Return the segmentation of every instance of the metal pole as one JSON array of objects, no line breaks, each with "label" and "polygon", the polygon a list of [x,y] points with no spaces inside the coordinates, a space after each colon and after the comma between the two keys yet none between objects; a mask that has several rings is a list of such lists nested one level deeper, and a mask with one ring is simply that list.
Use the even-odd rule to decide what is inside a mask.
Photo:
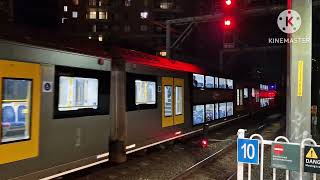
[{"label": "metal pole", "polygon": [[[300,29],[296,32],[292,34],[288,34],[288,38],[308,38],[311,40],[307,42],[288,43],[287,50],[287,69],[288,67],[287,76],[287,112],[286,116],[287,120],[287,127],[286,131],[288,139],[292,142],[300,143],[305,138],[311,137],[311,89],[311,76],[312,68],[311,70],[312,43],[311,39],[312,35],[312,0],[288,0],[288,8],[296,11],[300,14],[301,18],[301,25]],[[296,180],[299,179],[299,172],[292,172],[290,176],[292,180]],[[309,177],[305,177],[302,179],[310,179],[310,175]]]},{"label": "metal pole", "polygon": [[167,58],[171,58],[171,47],[170,49],[171,45],[171,24],[168,22],[166,22],[166,56]]},{"label": "metal pole", "polygon": [[[244,169],[244,165],[243,163],[239,163],[238,161],[237,166],[237,180],[243,180],[243,176],[244,172],[243,173]],[[245,131],[247,131],[243,129],[239,129],[237,135],[238,138],[245,138]]]}]

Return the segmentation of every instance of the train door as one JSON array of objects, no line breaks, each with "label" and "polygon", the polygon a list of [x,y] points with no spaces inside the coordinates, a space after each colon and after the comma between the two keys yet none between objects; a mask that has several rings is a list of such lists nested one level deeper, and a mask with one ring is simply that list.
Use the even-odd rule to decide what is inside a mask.
[{"label": "train door", "polygon": [[184,81],[183,79],[168,77],[163,77],[162,80],[162,127],[167,127],[184,123]]},{"label": "train door", "polygon": [[0,113],[0,156],[1,154],[0,164],[3,164],[38,156],[39,132],[40,97],[40,65],[38,64],[20,62],[0,60],[0,105],[2,110]]}]

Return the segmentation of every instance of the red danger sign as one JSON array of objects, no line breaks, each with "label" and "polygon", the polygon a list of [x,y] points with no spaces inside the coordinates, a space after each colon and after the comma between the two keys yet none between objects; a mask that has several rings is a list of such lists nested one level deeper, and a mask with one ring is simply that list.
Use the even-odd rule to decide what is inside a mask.
[{"label": "red danger sign", "polygon": [[277,144],[273,146],[273,151],[275,155],[282,155],[284,151],[284,146],[280,144]]}]

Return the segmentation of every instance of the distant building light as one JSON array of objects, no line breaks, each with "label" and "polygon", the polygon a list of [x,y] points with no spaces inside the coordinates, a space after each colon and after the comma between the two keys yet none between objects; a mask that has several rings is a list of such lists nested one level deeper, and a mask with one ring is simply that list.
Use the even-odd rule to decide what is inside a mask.
[{"label": "distant building light", "polygon": [[148,12],[141,12],[140,15],[141,19],[147,19],[148,17]]},{"label": "distant building light", "polygon": [[88,39],[92,39],[92,36],[88,36]]},{"label": "distant building light", "polygon": [[61,18],[61,22],[62,24],[66,22],[64,21],[69,18],[63,18],[65,17]]},{"label": "distant building light", "polygon": [[96,28],[97,30],[96,25],[93,25],[92,27],[92,31],[95,32],[96,32]]},{"label": "distant building light", "polygon": [[102,1],[100,0],[98,4],[100,5],[98,6],[102,6]]},{"label": "distant building light", "polygon": [[64,6],[64,12],[67,12],[68,10],[68,6]]},{"label": "distant building light", "polygon": [[160,8],[163,9],[172,9],[173,7],[173,3],[171,2],[161,2],[160,4]]},{"label": "distant building light", "polygon": [[90,11],[89,14],[89,19],[96,19],[96,16],[97,12],[95,11]]},{"label": "distant building light", "polygon": [[72,13],[72,17],[75,18],[79,17],[78,16],[78,12],[77,11],[73,11]]},{"label": "distant building light", "polygon": [[165,57],[167,56],[167,52],[165,51],[160,51],[159,55],[160,53],[160,56]]},{"label": "distant building light", "polygon": [[107,16],[107,12],[101,11],[99,13],[99,19],[107,19],[108,15]]},{"label": "distant building light", "polygon": [[101,43],[103,40],[103,36],[101,35],[99,35],[98,39]]}]

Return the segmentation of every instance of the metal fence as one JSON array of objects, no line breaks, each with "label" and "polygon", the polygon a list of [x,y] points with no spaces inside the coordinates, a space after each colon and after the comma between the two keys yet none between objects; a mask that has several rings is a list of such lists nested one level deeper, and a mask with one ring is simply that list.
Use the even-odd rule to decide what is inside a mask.
[{"label": "metal fence", "polygon": [[[245,129],[239,129],[237,135],[238,139],[244,139],[249,141],[252,140],[257,139],[259,143],[258,149],[260,152],[260,154],[258,150],[258,155],[254,155],[253,146],[249,145],[246,151],[248,151],[248,157],[254,159],[253,155],[254,156],[258,156],[258,163],[250,163],[240,162],[239,157],[242,154],[239,154],[239,140],[237,147],[237,159],[238,157],[237,166],[237,180],[244,180],[244,165],[246,164],[248,165],[247,172],[247,179],[250,180],[252,179],[252,165],[257,164],[255,165],[259,166],[260,175],[259,179],[262,180],[264,179],[264,154],[265,146],[272,146],[275,142],[275,144],[280,143],[286,145],[295,145],[299,147],[298,153],[296,152],[299,156],[298,163],[299,169],[298,167],[299,179],[303,180],[305,171],[304,168],[305,164],[304,163],[304,158],[306,157],[305,152],[305,146],[307,145],[313,148],[320,148],[320,147],[312,138],[303,139],[301,143],[294,143],[290,142],[287,138],[283,136],[279,136],[273,140],[266,140],[259,134],[252,134],[249,138],[245,138]],[[273,168],[272,174],[273,180],[276,180],[277,176],[277,168]],[[281,168],[281,170],[285,170],[285,174],[286,180],[289,180],[290,174],[288,169]],[[312,173],[313,180],[316,180],[316,173]],[[320,169],[320,153],[317,161],[319,164],[319,171]]]}]

